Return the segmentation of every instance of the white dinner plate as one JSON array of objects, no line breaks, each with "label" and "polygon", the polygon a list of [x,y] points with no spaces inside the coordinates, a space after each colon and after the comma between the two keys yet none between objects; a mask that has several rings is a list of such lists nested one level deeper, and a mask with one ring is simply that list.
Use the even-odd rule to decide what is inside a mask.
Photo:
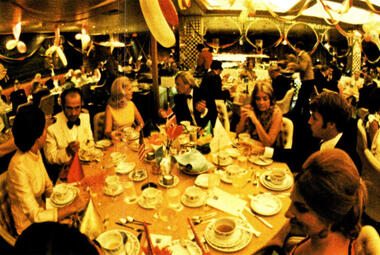
[{"label": "white dinner plate", "polygon": [[115,166],[115,172],[119,174],[127,174],[129,173],[135,168],[136,164],[135,162],[126,162],[122,161],[124,162],[120,162],[116,168]]},{"label": "white dinner plate", "polygon": [[250,162],[260,166],[267,166],[273,163],[273,160],[269,158],[265,158],[261,156],[258,156],[254,155],[250,157],[249,156],[249,160]]},{"label": "white dinner plate", "polygon": [[[75,198],[77,196],[78,190],[77,188],[71,185],[66,184],[66,183],[56,185],[53,189],[53,192],[50,198],[51,202],[55,205],[58,206],[62,206],[70,204]],[[63,186],[67,187],[67,192],[64,197],[58,197],[56,191],[58,189],[62,188]]]},{"label": "white dinner plate", "polygon": [[106,186],[104,188],[104,194],[110,196],[117,196],[121,194],[124,190],[122,185],[120,184],[119,184],[117,189],[114,191],[110,189]]},{"label": "white dinner plate", "polygon": [[96,238],[97,242],[101,245],[104,241],[104,240],[109,233],[110,232],[118,231],[119,232],[123,235],[124,234],[127,236],[126,241],[124,244],[125,250],[125,254],[130,255],[138,255],[140,251],[140,244],[136,236],[132,233],[128,231],[120,229],[113,229],[115,230],[111,230],[104,232],[101,234]]},{"label": "white dinner plate", "polygon": [[202,255],[202,251],[198,245],[194,242],[190,240],[186,239],[185,239],[182,242],[186,245],[186,249],[183,245],[182,246],[180,240],[174,240],[172,243],[172,244],[169,249],[172,251],[172,255],[182,255],[186,254],[197,255]]}]

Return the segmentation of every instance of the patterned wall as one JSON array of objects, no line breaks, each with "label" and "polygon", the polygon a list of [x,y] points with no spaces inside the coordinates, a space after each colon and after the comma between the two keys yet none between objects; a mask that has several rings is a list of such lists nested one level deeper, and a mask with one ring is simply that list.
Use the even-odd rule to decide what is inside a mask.
[{"label": "patterned wall", "polygon": [[190,70],[191,69],[195,70],[196,62],[198,54],[196,47],[198,44],[203,42],[203,38],[200,37],[203,35],[203,21],[201,16],[193,16],[189,17],[182,17],[181,22],[179,33],[179,37],[181,47],[180,48],[180,64]]},{"label": "patterned wall", "polygon": [[352,72],[352,74],[356,71],[360,71],[361,69],[361,45],[360,47],[361,40],[361,36],[359,35],[354,35],[353,41],[352,60],[351,64],[352,64],[351,68]]}]

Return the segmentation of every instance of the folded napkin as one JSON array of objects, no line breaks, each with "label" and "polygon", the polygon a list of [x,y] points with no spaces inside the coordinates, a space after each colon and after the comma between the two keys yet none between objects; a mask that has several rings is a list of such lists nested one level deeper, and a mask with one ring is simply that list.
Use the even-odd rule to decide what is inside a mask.
[{"label": "folded napkin", "polygon": [[191,166],[191,171],[194,172],[200,172],[210,168],[214,166],[209,162],[207,160],[198,150],[192,149],[191,151],[181,154],[175,157],[177,161],[180,165],[186,166],[190,168]]}]

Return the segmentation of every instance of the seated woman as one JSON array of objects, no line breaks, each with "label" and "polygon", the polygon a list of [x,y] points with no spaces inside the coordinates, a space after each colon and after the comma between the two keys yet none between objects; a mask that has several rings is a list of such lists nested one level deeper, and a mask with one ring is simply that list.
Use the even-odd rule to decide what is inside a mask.
[{"label": "seated woman", "polygon": [[360,177],[357,169],[350,157],[343,151],[339,149],[330,149],[323,152],[319,151],[311,155],[306,161],[303,166],[303,172],[298,175],[291,196],[292,202],[285,216],[290,219],[290,223],[293,227],[297,227],[302,230],[307,236],[304,240],[300,242],[293,248],[289,254],[295,255],[304,254],[312,255],[316,254],[321,255],[351,255],[356,254],[354,243],[361,229],[361,218],[366,200],[367,194],[366,186]]},{"label": "seated woman", "polygon": [[282,113],[278,106],[276,106],[273,94],[273,89],[269,81],[258,81],[253,91],[252,96],[251,104],[241,107],[241,114],[239,122],[236,127],[236,133],[248,132],[254,140],[258,140],[265,146],[272,146],[275,142],[280,130],[282,121]]},{"label": "seated woman", "polygon": [[47,173],[43,163],[40,151],[44,146],[46,139],[47,127],[44,113],[38,108],[34,106],[27,106],[20,109],[16,115],[12,129],[15,143],[18,148],[9,165],[7,178],[10,202],[11,210],[17,233],[20,234],[30,225],[35,222],[58,221],[75,212],[79,212],[85,209],[89,199],[89,193],[82,191],[71,204],[61,208],[56,208],[46,209],[45,204],[44,197],[49,197],[52,192],[53,185]]},{"label": "seated woman", "polygon": [[370,146],[373,144],[375,135],[379,129],[380,123],[380,88],[375,88],[369,98],[369,109],[368,107],[369,112],[368,119],[366,123],[366,130],[368,134],[369,135],[368,140]]},{"label": "seated woman", "polygon": [[136,120],[138,124],[135,131],[139,131],[143,128],[144,124],[142,117],[134,103],[131,101],[133,92],[132,85],[127,77],[120,77],[115,79],[111,87],[111,96],[108,104],[106,108],[105,117],[105,135],[112,139],[117,139],[118,136],[120,136],[123,128],[133,126]]}]

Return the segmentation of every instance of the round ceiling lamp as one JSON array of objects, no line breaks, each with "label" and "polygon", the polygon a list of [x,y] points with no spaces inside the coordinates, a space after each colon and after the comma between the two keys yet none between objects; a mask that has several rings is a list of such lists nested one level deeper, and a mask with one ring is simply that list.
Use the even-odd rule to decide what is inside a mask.
[{"label": "round ceiling lamp", "polygon": [[[288,45],[294,50],[295,49],[294,44],[300,41],[304,42],[305,46],[305,51],[309,53],[309,54],[313,54],[319,44],[319,38],[317,33],[313,27],[306,23],[301,22],[297,22],[290,26],[286,31],[284,40],[286,40]],[[308,38],[307,42],[304,38]]]}]

